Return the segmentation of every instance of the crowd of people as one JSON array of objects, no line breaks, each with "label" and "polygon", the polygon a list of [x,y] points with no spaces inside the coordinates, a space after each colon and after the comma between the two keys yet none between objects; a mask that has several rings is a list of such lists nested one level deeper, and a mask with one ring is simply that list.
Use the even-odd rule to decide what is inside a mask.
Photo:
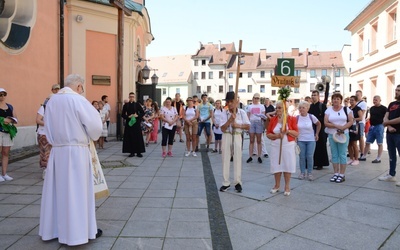
[{"label": "crowd of people", "polygon": [[[229,173],[229,164],[233,162],[235,175],[233,183],[237,192],[242,192],[241,171],[241,161],[244,134],[248,134],[250,139],[248,151],[250,156],[245,163],[252,164],[254,155],[259,165],[263,163],[262,156],[270,159],[271,172],[275,177],[275,184],[269,192],[274,193],[279,192],[282,173],[285,182],[284,195],[290,195],[290,178],[296,171],[296,152],[299,160],[299,172],[298,179],[314,181],[313,170],[320,170],[332,164],[334,173],[329,181],[339,183],[346,181],[346,166],[356,166],[366,160],[372,143],[376,142],[378,146],[378,153],[372,163],[380,163],[383,149],[384,128],[387,127],[387,135],[390,164],[390,170],[388,174],[378,179],[384,181],[395,181],[396,149],[400,152],[400,146],[396,139],[400,132],[400,103],[399,85],[396,89],[395,101],[389,105],[390,109],[381,104],[380,95],[373,96],[373,105],[368,107],[366,97],[362,95],[362,91],[358,90],[352,96],[345,98],[338,92],[333,93],[330,100],[321,101],[319,91],[313,91],[311,96],[306,97],[297,104],[292,100],[275,102],[275,107],[267,97],[262,105],[260,93],[255,93],[248,107],[240,103],[240,98],[234,99],[234,93],[228,92],[225,100],[215,100],[202,93],[200,100],[197,96],[188,97],[185,102],[180,98],[180,94],[176,94],[174,99],[168,97],[163,103],[162,107],[156,112],[150,98],[145,103],[145,115],[141,123],[151,123],[150,129],[142,125],[142,134],[146,139],[146,147],[149,142],[148,132],[153,132],[159,122],[156,117],[160,119],[162,138],[162,157],[173,157],[173,144],[176,139],[183,143],[182,132],[184,133],[186,144],[185,157],[196,157],[199,150],[199,139],[204,133],[205,141],[205,151],[222,154],[223,164],[223,180],[220,191],[225,191],[230,188]],[[271,152],[268,153],[265,146],[266,137],[271,144]],[[284,108],[287,115],[285,123],[282,117]],[[208,149],[214,140],[214,149]],[[239,111],[234,111],[237,106]]]},{"label": "crowd of people", "polygon": [[[386,127],[386,140],[389,159],[389,173],[378,178],[381,181],[396,182],[397,154],[400,154],[400,85],[396,85],[395,100],[384,106],[379,95],[374,96],[372,106],[368,107],[367,98],[362,96],[362,91],[357,90],[355,94],[347,98],[336,92],[332,94],[329,104],[327,98],[321,102],[319,91],[313,91],[311,97],[306,97],[296,105],[293,100],[279,100],[273,106],[267,97],[262,105],[260,94],[256,93],[247,107],[241,103],[237,93],[227,91],[225,100],[215,100],[202,93],[200,101],[197,96],[188,97],[185,103],[177,93],[174,99],[167,97],[160,108],[156,102],[149,98],[143,105],[135,100],[135,93],[129,93],[129,100],[123,105],[121,116],[125,121],[122,153],[129,153],[129,157],[142,157],[150,143],[157,143],[158,133],[161,129],[162,157],[174,157],[173,146],[176,137],[180,143],[186,143],[185,157],[197,157],[198,150],[221,154],[223,175],[222,185],[219,190],[225,193],[233,185],[237,193],[242,191],[242,162],[244,133],[248,133],[250,138],[248,164],[252,164],[255,155],[259,164],[263,163],[262,155],[270,160],[270,172],[274,174],[275,183],[269,192],[273,194],[280,192],[282,175],[284,181],[283,194],[288,197],[291,193],[290,182],[292,174],[296,173],[296,159],[298,154],[300,171],[298,179],[313,181],[313,169],[319,170],[332,164],[334,173],[329,182],[341,183],[346,181],[346,169],[349,165],[356,166],[367,160],[371,145],[376,142],[378,146],[378,152],[372,163],[377,164],[381,163],[384,133]],[[96,142],[98,149],[103,149],[107,138],[110,114],[110,106],[106,95],[102,96],[100,101],[89,102],[82,95],[84,91],[84,79],[78,75],[69,75],[65,80],[65,86],[62,90],[58,84],[52,86],[52,92],[38,111],[36,119],[38,140],[40,151],[39,165],[43,170],[44,181],[41,208],[39,233],[43,240],[58,238],[59,242],[70,245],[79,245],[101,236],[102,231],[97,228],[93,190],[93,174],[89,144],[91,140]],[[2,172],[0,176],[0,182],[14,180],[7,173],[8,155],[17,131],[15,125],[18,121],[14,107],[5,101],[7,94],[6,89],[0,88],[0,145],[2,156]],[[271,145],[271,153],[266,152],[264,138],[268,138]],[[199,150],[199,141],[203,133],[205,140],[205,148]],[[72,129],[68,132],[58,129],[61,125]],[[230,167],[233,161],[233,182],[230,178]],[[68,210],[70,215],[67,221],[63,214]],[[209,149],[214,139],[214,149]],[[400,187],[400,181],[395,184]]]}]

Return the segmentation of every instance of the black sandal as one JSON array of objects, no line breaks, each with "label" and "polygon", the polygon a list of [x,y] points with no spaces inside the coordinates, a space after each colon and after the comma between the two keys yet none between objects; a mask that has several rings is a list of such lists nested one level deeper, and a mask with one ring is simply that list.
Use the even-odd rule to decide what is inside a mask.
[{"label": "black sandal", "polygon": [[337,175],[333,175],[335,176],[331,177],[330,182],[336,182],[339,176]]},{"label": "black sandal", "polygon": [[336,183],[341,183],[345,181],[345,177],[343,176],[338,176],[336,180]]}]

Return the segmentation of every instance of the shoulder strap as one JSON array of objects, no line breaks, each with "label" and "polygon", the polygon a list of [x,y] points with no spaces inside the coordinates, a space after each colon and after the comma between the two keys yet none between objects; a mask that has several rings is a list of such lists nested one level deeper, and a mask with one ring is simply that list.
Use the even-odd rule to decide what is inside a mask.
[{"label": "shoulder strap", "polygon": [[347,122],[349,121],[348,118],[347,108],[345,105],[343,109],[344,109],[345,116],[346,114]]},{"label": "shoulder strap", "polygon": [[299,119],[299,115],[296,116],[297,122],[298,124]]},{"label": "shoulder strap", "polygon": [[12,113],[13,110],[13,106],[10,104],[6,103],[7,107],[11,110]]},{"label": "shoulder strap", "polygon": [[311,114],[310,113],[308,114],[310,119],[313,125],[313,122]]}]

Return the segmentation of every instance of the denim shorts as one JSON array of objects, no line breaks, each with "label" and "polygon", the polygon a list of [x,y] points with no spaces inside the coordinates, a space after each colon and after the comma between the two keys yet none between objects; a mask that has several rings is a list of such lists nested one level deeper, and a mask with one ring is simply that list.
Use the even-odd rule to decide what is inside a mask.
[{"label": "denim shorts", "polygon": [[250,122],[250,126],[249,133],[251,133],[262,134],[264,131],[264,125],[262,121],[252,121]]},{"label": "denim shorts", "polygon": [[359,133],[360,137],[363,137],[364,136],[365,124],[366,123],[359,123]]},{"label": "denim shorts", "polygon": [[377,125],[374,126],[372,124],[369,129],[366,143],[372,144],[376,140],[378,145],[383,144],[384,130],[384,126],[381,124]]}]

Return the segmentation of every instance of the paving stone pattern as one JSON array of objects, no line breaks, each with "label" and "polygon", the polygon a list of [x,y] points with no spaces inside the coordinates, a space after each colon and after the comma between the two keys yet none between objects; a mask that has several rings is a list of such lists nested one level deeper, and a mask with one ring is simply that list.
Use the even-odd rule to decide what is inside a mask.
[{"label": "paving stone pattern", "polygon": [[149,144],[143,158],[129,157],[121,153],[122,141],[111,140],[98,152],[110,191],[110,196],[96,201],[98,227],[103,230],[103,236],[82,246],[70,247],[59,244],[57,240],[43,242],[38,235],[41,194],[43,181],[38,162],[38,150],[36,146],[11,151],[8,174],[15,180],[0,183],[0,249],[169,249],[173,250],[200,249],[381,249],[400,249],[400,187],[396,187],[394,182],[378,182],[378,177],[386,173],[388,168],[388,156],[385,150],[380,164],[372,164],[376,150],[357,166],[348,166],[344,183],[338,184],[328,182],[333,173],[331,167],[319,171],[313,170],[315,181],[297,180],[298,172],[291,177],[291,196],[285,197],[282,191],[275,194],[268,193],[274,184],[274,178],[269,169],[269,159],[263,158],[263,164],[255,162],[247,164],[249,139],[246,135],[244,143],[242,176],[243,180],[243,193],[236,193],[234,187],[223,193],[217,191],[222,182],[222,171],[221,154],[205,152],[204,145],[197,157],[184,157],[185,143],[174,142],[173,157],[161,158],[161,144]]}]

